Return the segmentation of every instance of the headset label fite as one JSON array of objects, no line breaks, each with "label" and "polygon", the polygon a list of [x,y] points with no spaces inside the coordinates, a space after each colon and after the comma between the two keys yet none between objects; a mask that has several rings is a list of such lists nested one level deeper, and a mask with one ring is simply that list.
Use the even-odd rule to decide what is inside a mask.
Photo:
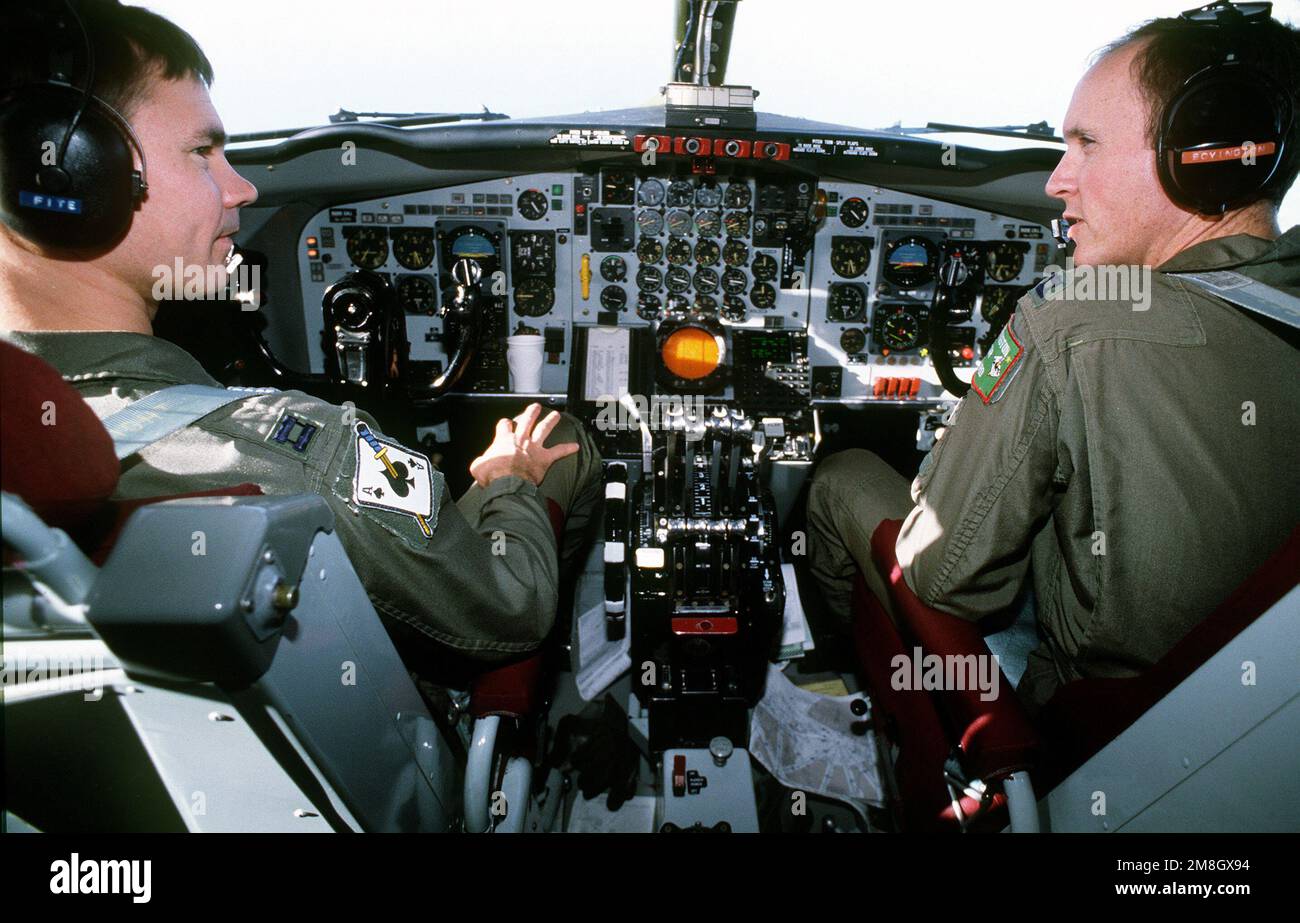
[{"label": "headset label fite", "polygon": [[82,200],[80,199],[39,194],[24,190],[19,190],[19,203],[21,207],[32,208],[63,213],[78,214],[82,213]]},{"label": "headset label fite", "polygon": [[1275,142],[1265,142],[1254,145],[1246,144],[1220,148],[1185,151],[1181,154],[1181,164],[1199,164],[1221,162],[1229,160],[1241,160],[1250,156],[1268,156],[1275,152],[1276,146]]}]

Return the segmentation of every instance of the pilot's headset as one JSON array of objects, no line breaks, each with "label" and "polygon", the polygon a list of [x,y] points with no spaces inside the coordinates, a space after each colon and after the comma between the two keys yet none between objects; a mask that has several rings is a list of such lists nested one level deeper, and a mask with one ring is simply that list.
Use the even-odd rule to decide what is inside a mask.
[{"label": "pilot's headset", "polygon": [[[110,245],[124,234],[147,188],[143,147],[125,117],[93,93],[95,69],[93,42],[73,2],[66,0],[50,27],[55,31],[46,82],[16,88],[0,101],[0,220],[31,242],[50,248],[95,249]],[[85,52],[84,87],[74,87],[68,80],[78,36]],[[141,170],[134,169],[133,149],[139,156]]]},{"label": "pilot's headset", "polygon": [[1182,20],[1222,30],[1228,50],[1221,60],[1192,74],[1163,111],[1156,141],[1157,170],[1165,191],[1176,204],[1215,216],[1270,194],[1289,172],[1284,168],[1296,154],[1287,143],[1295,114],[1294,93],[1242,60],[1236,48],[1244,32],[1271,19],[1271,2],[1234,3],[1219,1],[1181,14]]}]

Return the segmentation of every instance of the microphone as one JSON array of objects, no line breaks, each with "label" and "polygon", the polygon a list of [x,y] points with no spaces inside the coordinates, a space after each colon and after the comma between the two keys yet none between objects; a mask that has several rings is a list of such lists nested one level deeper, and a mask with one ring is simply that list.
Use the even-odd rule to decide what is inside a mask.
[{"label": "microphone", "polygon": [[1051,219],[1051,232],[1056,241],[1059,249],[1063,249],[1067,247],[1070,242],[1069,233],[1071,222],[1064,218]]}]

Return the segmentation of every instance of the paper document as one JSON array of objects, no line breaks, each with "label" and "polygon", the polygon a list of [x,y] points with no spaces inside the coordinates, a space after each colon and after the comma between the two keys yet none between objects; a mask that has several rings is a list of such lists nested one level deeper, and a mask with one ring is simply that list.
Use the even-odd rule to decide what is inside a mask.
[{"label": "paper document", "polygon": [[607,637],[604,605],[603,601],[582,615],[578,620],[579,667],[575,680],[579,692],[584,701],[594,701],[631,666],[630,653],[630,636],[627,631],[619,641],[610,641]]},{"label": "paper document", "polygon": [[785,585],[786,596],[782,637],[776,660],[786,661],[802,657],[804,653],[814,648],[814,641],[800,599],[793,564],[782,564],[782,573]]},{"label": "paper document", "polygon": [[630,333],[629,328],[593,327],[587,331],[586,357],[586,370],[584,388],[584,400],[594,402],[604,398],[616,400],[628,390],[629,377]]}]

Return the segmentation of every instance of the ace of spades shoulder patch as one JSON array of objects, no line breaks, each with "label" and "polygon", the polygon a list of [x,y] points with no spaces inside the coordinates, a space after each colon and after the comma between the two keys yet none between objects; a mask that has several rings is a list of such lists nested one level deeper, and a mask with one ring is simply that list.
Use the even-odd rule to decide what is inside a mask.
[{"label": "ace of spades shoulder patch", "polygon": [[434,470],[428,458],[393,441],[379,437],[363,422],[356,422],[354,429],[356,465],[353,481],[352,500],[358,505],[412,516],[425,538],[431,538],[437,523],[437,513],[443,485],[443,474]]}]

